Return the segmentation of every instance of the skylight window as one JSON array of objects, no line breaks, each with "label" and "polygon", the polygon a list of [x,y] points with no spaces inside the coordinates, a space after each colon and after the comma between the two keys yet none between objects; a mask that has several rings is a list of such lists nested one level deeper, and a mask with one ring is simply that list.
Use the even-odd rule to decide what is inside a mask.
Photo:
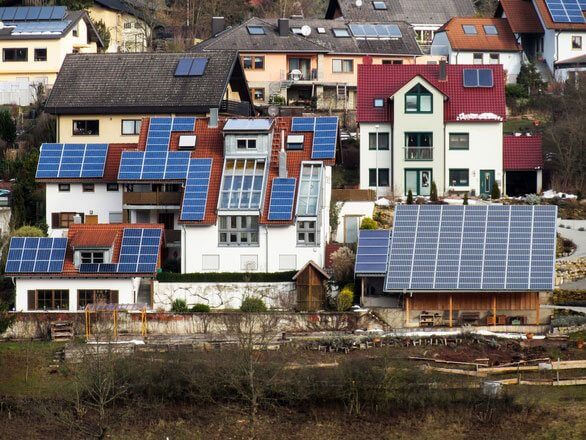
[{"label": "skylight window", "polygon": [[464,87],[484,87],[488,88],[493,87],[493,71],[490,69],[464,69],[463,74],[463,81]]},{"label": "skylight window", "polygon": [[498,31],[496,27],[493,25],[484,25],[483,27],[486,35],[498,35]]},{"label": "skylight window", "polygon": [[335,37],[350,37],[350,34],[347,28],[333,28],[332,31]]},{"label": "skylight window", "polygon": [[465,34],[471,35],[475,35],[477,34],[477,30],[475,25],[462,25],[463,30]]},{"label": "skylight window", "polygon": [[382,1],[373,1],[373,6],[375,10],[387,10],[387,5]]},{"label": "skylight window", "polygon": [[321,34],[325,34],[326,32],[325,28],[321,27],[318,27],[317,29],[317,33]]},{"label": "skylight window", "polygon": [[366,23],[362,24],[350,24],[350,29],[355,37],[386,38],[400,38],[402,34],[399,28],[396,24],[371,24]]},{"label": "skylight window", "polygon": [[318,205],[321,186],[321,178],[322,168],[321,164],[313,163],[304,163],[302,166],[297,207],[297,215],[302,217],[307,216],[313,217],[317,216],[318,210]]},{"label": "skylight window", "polygon": [[253,159],[226,159],[220,196],[220,209],[234,209],[255,210],[260,209],[262,192],[264,187],[265,169],[265,161]]},{"label": "skylight window", "polygon": [[248,33],[251,35],[265,35],[265,31],[263,27],[261,26],[247,26]]},{"label": "skylight window", "polygon": [[302,33],[301,27],[293,27],[292,26],[291,31],[295,34],[301,35]]},{"label": "skylight window", "polygon": [[380,108],[384,107],[384,99],[382,98],[375,98],[373,102],[373,106],[376,108]]}]

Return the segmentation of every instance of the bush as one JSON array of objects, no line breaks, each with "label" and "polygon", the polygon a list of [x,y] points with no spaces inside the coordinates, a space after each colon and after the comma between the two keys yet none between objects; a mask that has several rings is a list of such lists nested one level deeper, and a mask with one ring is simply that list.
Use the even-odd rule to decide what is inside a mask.
[{"label": "bush", "polygon": [[12,237],[45,237],[46,235],[39,227],[31,226],[22,226],[16,230],[12,233]]},{"label": "bush", "polygon": [[530,205],[540,205],[541,203],[541,198],[539,195],[535,194],[528,194],[526,197],[526,203]]},{"label": "bush", "polygon": [[354,284],[347,284],[339,293],[337,299],[337,311],[342,312],[348,310],[353,305],[354,299]]},{"label": "bush", "polygon": [[186,301],[181,299],[177,299],[175,300],[174,300],[171,307],[171,311],[175,313],[185,313],[189,311]]},{"label": "bush", "polygon": [[0,302],[0,335],[1,335],[9,329],[11,325],[15,322],[16,316],[8,314],[8,307]]},{"label": "bush", "polygon": [[216,272],[208,273],[191,273],[183,274],[179,273],[163,272],[157,274],[157,280],[160,282],[221,282],[290,282],[297,271],[288,271],[286,272],[280,272],[268,273],[258,272],[245,273],[247,272],[221,273]]},{"label": "bush", "polygon": [[6,142],[6,143],[11,144],[16,140],[16,125],[8,109],[4,109],[0,111],[0,138]]},{"label": "bush", "polygon": [[191,307],[190,311],[196,313],[209,313],[211,310],[209,305],[201,303],[197,303]]},{"label": "bush", "polygon": [[286,105],[286,98],[281,95],[271,95],[269,98],[269,104],[278,105]]},{"label": "bush", "polygon": [[371,218],[367,217],[364,217],[362,221],[360,227],[360,229],[370,230],[374,230],[378,228],[378,225],[376,221]]},{"label": "bush", "polygon": [[500,199],[500,195],[501,195],[499,187],[496,181],[493,184],[491,192],[491,197],[493,200],[497,200]]},{"label": "bush", "polygon": [[406,204],[413,204],[413,193],[411,189],[409,189],[408,192],[406,202]]},{"label": "bush", "polygon": [[505,88],[506,98],[509,99],[514,99],[514,100],[522,98],[528,98],[528,95],[527,88],[520,84],[507,84]]},{"label": "bush", "polygon": [[430,191],[430,201],[435,202],[439,201],[438,200],[438,197],[437,186],[435,182],[433,181],[432,180]]},{"label": "bush", "polygon": [[340,248],[331,255],[333,278],[336,283],[340,286],[344,285],[352,281],[354,277],[355,254],[349,247],[345,246]]},{"label": "bush", "polygon": [[463,205],[467,206],[469,204],[468,197],[468,193],[467,191],[464,195],[463,200]]},{"label": "bush", "polygon": [[255,297],[248,297],[244,299],[240,308],[240,311],[244,312],[253,313],[266,312],[267,308],[264,302],[261,298]]}]

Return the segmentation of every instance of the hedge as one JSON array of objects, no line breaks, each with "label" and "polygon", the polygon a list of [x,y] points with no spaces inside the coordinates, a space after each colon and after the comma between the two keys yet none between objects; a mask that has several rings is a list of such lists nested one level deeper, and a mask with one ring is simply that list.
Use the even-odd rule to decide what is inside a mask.
[{"label": "hedge", "polygon": [[297,271],[289,271],[287,272],[261,273],[244,273],[240,272],[234,273],[191,273],[183,274],[168,272],[162,272],[157,275],[157,280],[164,283],[177,282],[193,282],[197,283],[214,282],[291,282],[293,277]]},{"label": "hedge", "polygon": [[553,294],[553,304],[558,305],[586,305],[586,291],[582,290],[555,290]]}]

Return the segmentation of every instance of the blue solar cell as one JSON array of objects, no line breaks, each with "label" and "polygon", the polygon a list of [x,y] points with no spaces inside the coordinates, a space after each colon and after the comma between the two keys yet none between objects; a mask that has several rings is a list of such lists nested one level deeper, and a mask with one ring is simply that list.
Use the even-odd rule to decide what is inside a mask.
[{"label": "blue solar cell", "polygon": [[563,23],[585,23],[586,21],[584,17],[583,9],[586,9],[586,2],[583,0],[546,0],[546,4],[547,6],[553,21]]},{"label": "blue solar cell", "polygon": [[207,58],[194,58],[189,72],[189,76],[202,76],[204,73],[208,60]]},{"label": "blue solar cell", "polygon": [[123,273],[151,273],[155,271],[157,262],[161,238],[161,233],[160,229],[124,228],[122,243],[117,271]]},{"label": "blue solar cell", "polygon": [[301,117],[294,117],[292,121],[292,131],[313,131],[315,126],[315,118]]},{"label": "blue solar cell", "polygon": [[64,6],[56,6],[52,8],[54,10],[52,10],[50,19],[55,20],[60,20],[64,18],[66,13],[66,7]]},{"label": "blue solar cell", "polygon": [[387,262],[389,246],[390,230],[360,230],[359,235],[358,244],[355,267],[355,271],[356,275],[384,275],[387,269]]},{"label": "blue solar cell", "polygon": [[175,75],[176,76],[188,76],[193,60],[192,58],[181,58],[178,63],[176,68]]},{"label": "blue solar cell", "polygon": [[26,20],[36,20],[38,19],[42,8],[40,7],[29,7],[28,10],[26,18]]},{"label": "blue solar cell", "polygon": [[16,11],[17,7],[8,7],[4,8],[0,8],[0,20],[5,21],[11,20],[14,18]]},{"label": "blue solar cell", "polygon": [[61,272],[64,258],[67,239],[61,238],[27,238],[15,237],[11,241],[7,259],[6,272],[11,273],[40,273]]},{"label": "blue solar cell", "polygon": [[172,125],[172,131],[194,131],[196,117],[174,117]]},{"label": "blue solar cell", "polygon": [[293,212],[293,207],[296,184],[296,178],[273,178],[269,207],[268,220],[274,221],[278,220],[282,220],[286,221],[291,220]]},{"label": "blue solar cell", "polygon": [[196,159],[194,158],[189,160],[189,168],[185,185],[180,218],[183,221],[200,221],[204,220],[209,187],[209,182],[211,173],[212,159]]},{"label": "blue solar cell", "polygon": [[78,178],[99,177],[103,176],[104,169],[108,148],[108,144],[43,144],[41,147],[41,152],[38,163],[36,177],[39,178]]},{"label": "blue solar cell", "polygon": [[25,20],[28,12],[28,8],[24,7],[17,7],[16,14],[15,12],[14,20]]}]

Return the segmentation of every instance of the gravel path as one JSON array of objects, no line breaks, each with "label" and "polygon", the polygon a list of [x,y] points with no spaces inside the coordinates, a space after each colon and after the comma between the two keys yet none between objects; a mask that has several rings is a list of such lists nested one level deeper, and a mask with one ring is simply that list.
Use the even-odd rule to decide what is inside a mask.
[{"label": "gravel path", "polygon": [[[586,220],[572,220],[558,219],[558,225],[557,232],[563,237],[572,240],[576,245],[576,251],[571,255],[567,257],[561,258],[558,260],[574,260],[580,258],[586,257]],[[562,228],[559,227],[560,224],[566,226],[570,226],[572,229]],[[577,230],[584,227],[584,231]]]}]

